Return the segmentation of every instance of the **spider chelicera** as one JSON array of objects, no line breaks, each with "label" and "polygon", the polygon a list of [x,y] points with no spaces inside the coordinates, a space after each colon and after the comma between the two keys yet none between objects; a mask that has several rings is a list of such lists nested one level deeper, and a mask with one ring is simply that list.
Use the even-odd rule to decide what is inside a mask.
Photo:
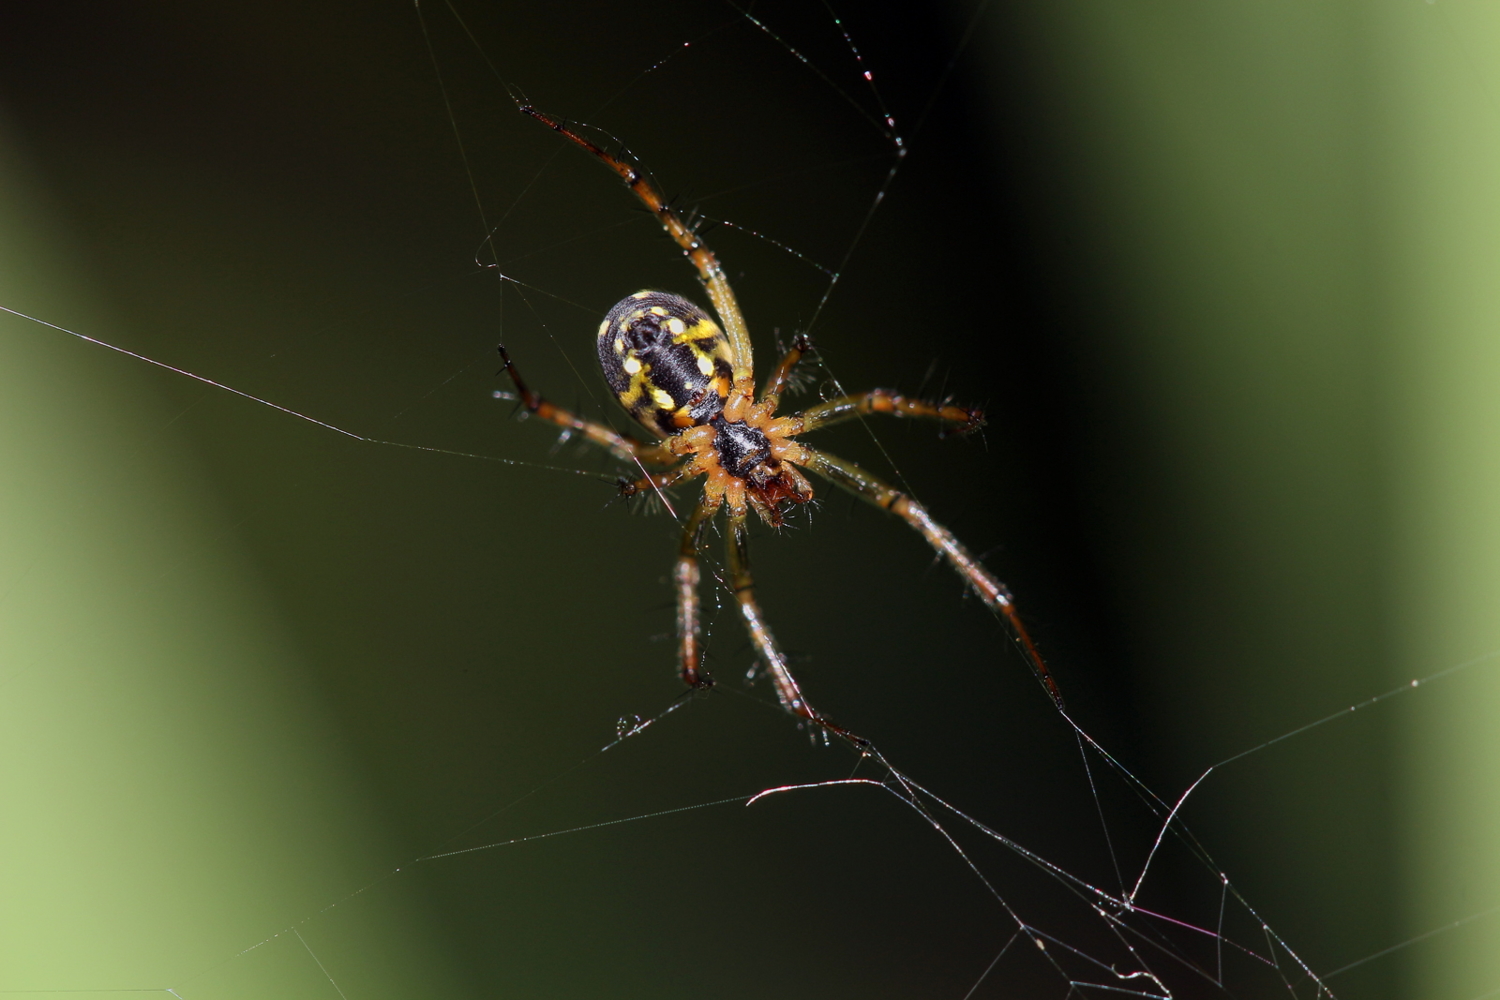
[{"label": "spider chelicera", "polygon": [[1061,694],[1018,615],[1011,594],[949,530],[936,522],[919,502],[856,465],[798,441],[800,435],[873,412],[933,419],[962,435],[984,424],[981,410],[914,399],[883,389],[838,397],[786,416],[776,416],[781,394],[812,345],[799,335],[774,369],[757,398],[749,333],[720,263],[693,228],[680,218],[639,169],[573,131],[567,124],[527,105],[519,109],[576,144],[613,170],[657,219],[694,265],[723,327],[691,301],[665,291],[639,291],[615,304],[597,330],[597,353],[607,382],[624,409],[658,440],[645,444],[554,405],[527,387],[503,346],[499,350],[522,404],[534,415],[578,433],[647,474],[620,484],[625,497],[663,489],[705,476],[704,495],[684,524],[674,571],[680,677],[692,688],[708,688],[713,682],[702,661],[698,553],[704,526],[722,508],[726,509],[728,581],[746,628],[784,710],[862,746],[866,743],[810,706],[772,635],[756,599],[749,561],[747,521],[752,510],[769,526],[780,527],[786,509],[810,501],[815,494],[802,468],[907,521],[958,573],[989,609],[1005,618],[1041,684],[1060,708]]}]

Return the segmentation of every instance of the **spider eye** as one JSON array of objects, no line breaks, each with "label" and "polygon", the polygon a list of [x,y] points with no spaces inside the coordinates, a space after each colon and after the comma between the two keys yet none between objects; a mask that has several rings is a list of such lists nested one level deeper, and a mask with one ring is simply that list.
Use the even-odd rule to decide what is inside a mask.
[{"label": "spider eye", "polygon": [[731,384],[733,351],[724,333],[705,311],[681,296],[661,291],[640,291],[616,303],[599,327],[597,349],[604,376],[623,407],[640,423],[658,435],[669,436],[685,428],[706,423],[721,411]]}]

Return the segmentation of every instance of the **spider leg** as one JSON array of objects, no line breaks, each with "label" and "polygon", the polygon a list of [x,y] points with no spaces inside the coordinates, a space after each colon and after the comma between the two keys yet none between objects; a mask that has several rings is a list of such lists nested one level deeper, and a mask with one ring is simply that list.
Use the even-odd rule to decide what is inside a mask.
[{"label": "spider leg", "polygon": [[[982,427],[985,422],[982,410],[947,404],[938,404],[904,396],[891,390],[877,388],[866,392],[839,397],[808,408],[783,420],[789,421],[785,434],[794,435],[824,428],[868,413],[885,413],[900,417],[915,417],[937,420],[955,426],[956,433],[964,434]],[[800,421],[800,425],[789,422]]]},{"label": "spider leg", "polygon": [[677,467],[663,472],[650,473],[633,480],[622,478],[618,481],[621,496],[626,498],[672,487],[685,480],[702,473],[690,463],[685,463]]},{"label": "spider leg", "polygon": [[671,207],[643,172],[626,160],[609,152],[575,132],[567,123],[549,116],[528,105],[521,105],[518,110],[552,129],[592,155],[616,173],[639,200],[657,217],[658,221],[696,267],[727,335],[733,352],[732,372],[736,390],[748,397],[753,395],[753,354],[748,329],[733,292],[717,258],[699,236]]},{"label": "spider leg", "polygon": [[804,455],[798,457],[799,462],[836,485],[900,517],[923,535],[930,545],[942,555],[991,610],[1005,618],[1038,679],[1060,710],[1065,703],[1055,681],[1018,614],[1014,599],[1006,586],[989,572],[983,565],[947,528],[936,522],[922,505],[906,494],[890,486],[855,464],[801,445]]},{"label": "spider leg", "polygon": [[811,351],[812,345],[807,335],[798,333],[794,338],[791,346],[780,360],[776,368],[768,378],[763,395],[762,400],[778,397],[790,380],[794,370],[803,357]]},{"label": "spider leg", "polygon": [[677,626],[679,642],[679,673],[689,687],[698,688],[712,686],[712,679],[702,668],[701,627],[700,616],[698,543],[703,526],[721,505],[722,497],[709,495],[701,501],[685,524],[673,575],[677,591]]},{"label": "spider leg", "polygon": [[754,584],[750,569],[748,547],[747,510],[730,508],[728,519],[730,531],[727,540],[727,554],[734,594],[742,618],[759,657],[769,673],[778,698],[784,709],[793,714],[821,724],[825,721],[806,701],[768,627],[754,594]]},{"label": "spider leg", "polygon": [[499,350],[506,371],[510,377],[524,406],[534,415],[569,430],[579,432],[589,441],[611,452],[622,461],[633,464],[645,463],[667,464],[677,460],[663,443],[646,445],[618,433],[604,424],[582,418],[548,401],[530,389],[522,379],[504,346],[500,345]]}]

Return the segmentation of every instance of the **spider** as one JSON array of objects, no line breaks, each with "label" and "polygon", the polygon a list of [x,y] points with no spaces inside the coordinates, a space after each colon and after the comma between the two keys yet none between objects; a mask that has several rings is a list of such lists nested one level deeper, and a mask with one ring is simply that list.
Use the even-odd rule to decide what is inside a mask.
[{"label": "spider", "polygon": [[748,634],[784,710],[861,746],[867,744],[810,706],[768,626],[756,597],[749,559],[747,523],[751,510],[772,528],[782,525],[786,510],[814,499],[804,468],[909,523],[950,564],[987,607],[1006,620],[1037,678],[1058,707],[1064,705],[1058,688],[1018,614],[1011,594],[949,530],[935,521],[921,504],[858,466],[798,441],[803,434],[871,413],[930,419],[961,435],[984,426],[981,410],[910,398],[884,388],[842,396],[781,417],[775,412],[799,362],[812,351],[809,339],[800,334],[780,360],[757,397],[749,332],[718,258],[636,167],[577,133],[568,124],[525,104],[518,110],[554,130],[614,171],[690,259],[722,325],[691,301],[666,291],[640,290],[615,304],[597,330],[597,352],[604,376],[620,405],[657,440],[645,444],[554,405],[528,387],[502,344],[498,350],[522,404],[532,414],[581,435],[647,474],[619,484],[624,497],[675,486],[702,475],[705,480],[702,498],[684,523],[674,569],[679,675],[692,690],[712,687],[701,644],[699,548],[704,528],[722,507],[726,512],[729,583]]}]

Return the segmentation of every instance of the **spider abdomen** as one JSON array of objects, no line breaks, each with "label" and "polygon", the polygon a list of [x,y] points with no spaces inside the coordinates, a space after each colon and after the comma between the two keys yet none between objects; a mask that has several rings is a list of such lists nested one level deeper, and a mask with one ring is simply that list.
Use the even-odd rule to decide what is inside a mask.
[{"label": "spider abdomen", "polygon": [[732,382],[733,350],[723,331],[705,311],[675,293],[640,291],[616,303],[599,327],[597,344],[599,360],[606,379],[622,406],[640,423],[657,435],[671,436],[688,427],[706,424],[721,413]]}]

